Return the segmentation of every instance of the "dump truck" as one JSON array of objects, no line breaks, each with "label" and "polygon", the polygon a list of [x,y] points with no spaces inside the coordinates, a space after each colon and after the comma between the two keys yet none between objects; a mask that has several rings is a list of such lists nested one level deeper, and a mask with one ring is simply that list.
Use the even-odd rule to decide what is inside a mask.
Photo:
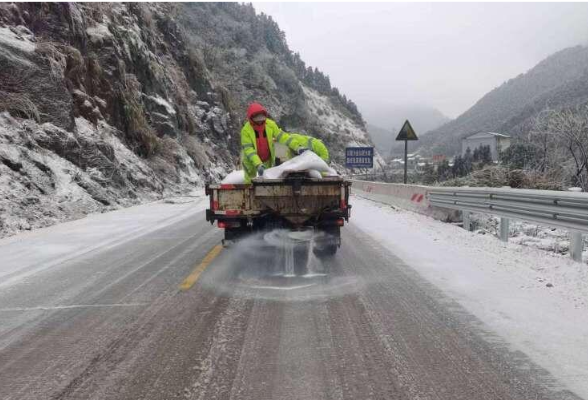
[{"label": "dump truck", "polygon": [[293,171],[278,179],[253,179],[251,184],[220,184],[206,185],[205,192],[210,199],[210,207],[206,212],[206,219],[212,223],[217,222],[219,228],[224,229],[224,244],[227,245],[252,232],[276,229],[289,229],[294,231],[313,230],[317,233],[313,251],[318,256],[333,256],[341,244],[340,228],[349,220],[351,207],[349,200],[351,182],[340,176],[329,176],[321,178],[312,178],[307,171]]}]

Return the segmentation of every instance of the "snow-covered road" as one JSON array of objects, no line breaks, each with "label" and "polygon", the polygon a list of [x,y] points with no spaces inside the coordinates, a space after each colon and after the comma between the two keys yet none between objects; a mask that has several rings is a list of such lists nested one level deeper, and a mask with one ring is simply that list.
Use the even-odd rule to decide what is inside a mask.
[{"label": "snow-covered road", "polygon": [[[179,397],[189,399],[431,399],[454,400],[543,399],[578,400],[574,393],[586,397],[586,275],[582,265],[534,249],[505,244],[431,219],[354,197],[351,223],[343,228],[343,246],[335,257],[325,261],[297,256],[311,273],[294,277],[275,273],[286,269],[282,250],[269,251],[265,241],[255,236],[225,250],[217,250],[222,232],[204,221],[205,197],[199,196],[154,203],[98,215],[0,240],[0,399],[154,399]],[[179,285],[195,275],[194,285],[183,291]]]},{"label": "snow-covered road", "polygon": [[478,318],[490,329],[512,345],[513,350],[522,351],[581,396],[588,398],[588,265],[574,262],[567,257],[533,248],[499,241],[496,237],[468,232],[455,225],[443,223],[422,215],[401,210],[355,196],[352,222],[428,280]]},{"label": "snow-covered road", "polygon": [[208,204],[201,189],[190,196],[174,198],[102,214],[94,214],[81,219],[21,234],[0,240],[0,289],[23,280],[28,276],[38,274],[52,267],[58,267],[85,254],[123,245],[127,241],[160,229],[204,210]]}]

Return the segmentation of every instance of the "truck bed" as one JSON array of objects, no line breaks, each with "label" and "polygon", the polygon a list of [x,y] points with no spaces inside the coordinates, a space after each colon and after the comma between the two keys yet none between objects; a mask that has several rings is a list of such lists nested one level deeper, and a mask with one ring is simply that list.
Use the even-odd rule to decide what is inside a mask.
[{"label": "truck bed", "polygon": [[210,198],[210,208],[207,212],[207,220],[212,221],[230,219],[250,219],[269,214],[282,218],[294,225],[303,225],[311,219],[319,219],[323,213],[338,212],[342,218],[348,219],[348,202],[350,182],[340,177],[328,177],[321,179],[313,179],[309,178],[299,179],[254,180],[251,185],[230,185],[222,184],[206,186],[206,193]]}]

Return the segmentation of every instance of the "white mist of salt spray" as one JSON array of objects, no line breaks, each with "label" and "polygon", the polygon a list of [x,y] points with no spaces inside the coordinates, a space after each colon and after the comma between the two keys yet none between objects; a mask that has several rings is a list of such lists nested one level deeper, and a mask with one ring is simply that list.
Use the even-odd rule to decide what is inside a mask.
[{"label": "white mist of salt spray", "polygon": [[295,244],[290,240],[288,236],[284,235],[282,239],[283,243],[284,275],[286,277],[295,277],[294,269],[295,265],[294,252]]},{"label": "white mist of salt spray", "polygon": [[[312,299],[331,299],[360,291],[364,287],[365,281],[351,274],[342,274],[338,258],[333,258],[326,262],[312,252],[324,238],[322,233],[309,231],[299,232],[277,229],[272,231],[253,234],[232,244],[221,255],[200,279],[200,284],[222,296],[239,297],[250,299],[264,299],[283,302],[308,301]],[[307,254],[302,255],[302,249],[305,245]],[[304,275],[295,275],[299,269]]]},{"label": "white mist of salt spray", "polygon": [[315,245],[315,235],[313,234],[310,240],[308,249],[308,253],[306,263],[306,275],[311,276],[313,276],[315,272],[315,259],[313,250]]}]

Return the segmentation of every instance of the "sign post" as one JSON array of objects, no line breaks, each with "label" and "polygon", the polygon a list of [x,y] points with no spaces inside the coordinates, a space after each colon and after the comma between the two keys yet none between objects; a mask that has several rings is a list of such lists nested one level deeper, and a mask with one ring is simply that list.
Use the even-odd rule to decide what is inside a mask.
[{"label": "sign post", "polygon": [[404,184],[407,184],[407,172],[408,162],[407,158],[408,150],[408,140],[418,140],[415,132],[408,120],[406,120],[403,126],[395,140],[398,141],[405,140],[404,163]]},{"label": "sign post", "polygon": [[347,147],[345,150],[345,168],[360,168],[369,169],[373,168],[374,147]]}]

